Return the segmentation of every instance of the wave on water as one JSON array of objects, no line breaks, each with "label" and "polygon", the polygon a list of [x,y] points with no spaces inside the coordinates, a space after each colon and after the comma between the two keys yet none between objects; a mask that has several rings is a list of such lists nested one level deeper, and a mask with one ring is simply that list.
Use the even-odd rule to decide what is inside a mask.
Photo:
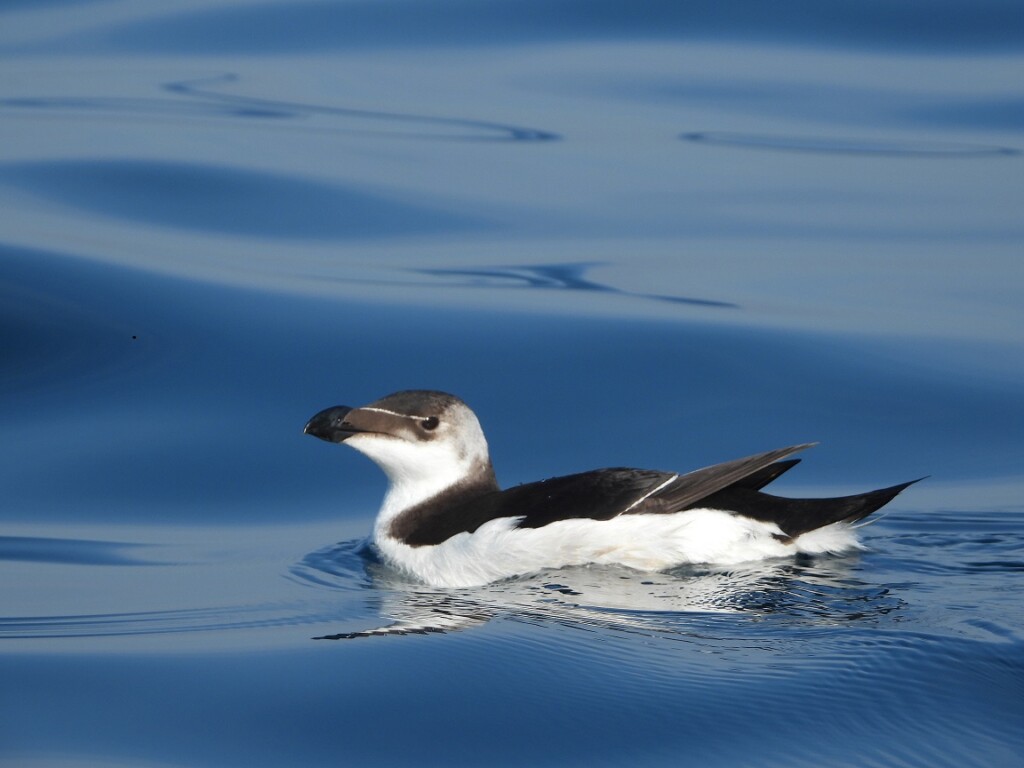
[{"label": "wave on water", "polygon": [[204,78],[166,82],[161,87],[167,97],[42,96],[8,96],[0,99],[0,113],[27,112],[65,118],[70,114],[80,117],[115,116],[119,119],[237,119],[266,122],[290,121],[290,129],[339,132],[383,138],[408,138],[453,141],[493,141],[544,142],[557,140],[561,137],[554,132],[533,128],[466,118],[371,110],[264,98],[228,93],[214,87],[238,82],[240,77],[232,72]]},{"label": "wave on water", "polygon": [[855,138],[795,136],[717,131],[694,131],[681,134],[680,139],[693,143],[732,148],[742,148],[772,151],[891,157],[960,158],[1020,155],[1021,150],[1009,147],[946,141],[941,142],[916,140],[886,140]]}]

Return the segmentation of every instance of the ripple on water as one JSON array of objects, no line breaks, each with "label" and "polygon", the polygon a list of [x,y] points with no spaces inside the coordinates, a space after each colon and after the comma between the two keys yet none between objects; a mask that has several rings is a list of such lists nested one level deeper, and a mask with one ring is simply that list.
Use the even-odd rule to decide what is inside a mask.
[{"label": "ripple on water", "polygon": [[373,586],[371,569],[380,562],[373,547],[367,539],[355,539],[338,543],[310,553],[290,568],[288,577],[298,583],[338,590],[366,589]]},{"label": "ripple on water", "polygon": [[1011,513],[975,513],[951,511],[930,514],[926,519],[909,519],[893,521],[888,527],[895,530],[879,540],[879,549],[907,573],[928,574],[1011,575],[1024,571],[1024,515]]},{"label": "ripple on water", "polygon": [[[65,594],[50,603],[64,606],[65,612],[29,614],[10,610],[0,617],[0,640],[96,638],[167,635],[211,636],[228,631],[237,633],[257,629],[284,628],[333,623],[347,619],[352,605],[336,599],[335,594],[279,594],[260,600],[265,591],[256,583],[242,589],[242,601],[230,587],[249,564],[224,553],[234,551],[235,542],[216,542],[211,553],[203,547],[183,550],[171,546],[110,541],[0,535],[0,564],[18,568],[18,582],[23,592],[43,594],[56,583]],[[341,575],[329,582],[334,589],[345,581],[370,583],[354,563],[362,564],[354,543],[350,561],[345,560],[346,547],[330,548],[334,571]],[[162,605],[158,610],[101,611],[98,607],[119,604],[118,594],[127,604]],[[19,600],[10,605],[35,607],[46,602]],[[308,630],[298,635],[289,633],[301,643],[309,636]],[[266,564],[257,562],[256,573],[262,572]],[[201,585],[202,592],[193,591],[192,584]],[[201,646],[202,637],[193,638]]]},{"label": "ripple on water", "polygon": [[755,149],[773,151],[804,152],[846,155],[942,158],[1009,156],[1021,154],[1016,148],[955,142],[941,142],[918,140],[893,140],[851,139],[835,137],[790,136],[717,131],[697,131],[680,134],[680,138],[688,142],[726,147]]},{"label": "ripple on water", "polygon": [[293,131],[313,130],[372,137],[376,139],[397,138],[455,141],[551,141],[559,138],[557,134],[538,129],[465,118],[367,110],[356,108],[278,100],[228,93],[213,87],[237,82],[240,78],[232,72],[206,78],[165,83],[161,88],[168,96],[156,97],[9,96],[0,98],[0,112],[83,117],[115,117],[119,120],[146,120],[169,118],[178,121],[189,119],[242,119],[255,126],[286,120],[297,124],[290,126]]}]

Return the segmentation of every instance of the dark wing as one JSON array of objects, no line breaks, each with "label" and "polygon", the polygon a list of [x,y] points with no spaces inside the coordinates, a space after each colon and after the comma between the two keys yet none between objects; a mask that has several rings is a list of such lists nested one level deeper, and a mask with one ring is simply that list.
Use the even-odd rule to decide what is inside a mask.
[{"label": "dark wing", "polygon": [[431,527],[422,526],[415,536],[404,539],[412,545],[438,543],[461,531],[473,531],[490,520],[506,517],[519,517],[518,528],[539,528],[563,519],[581,519],[608,520],[622,514],[656,514],[680,511],[716,492],[735,484],[757,490],[796,464],[779,460],[814,444],[804,444],[767,452],[679,475],[657,471],[623,468],[602,469],[522,485],[502,491],[492,492],[452,506]]},{"label": "dark wing", "polygon": [[837,522],[851,523],[863,519],[889,502],[904,489],[919,480],[915,480],[890,487],[862,494],[833,498],[799,499],[782,498],[737,485],[729,487],[707,497],[691,507],[697,506],[727,511],[762,521],[775,523],[788,537],[793,538],[812,530]]},{"label": "dark wing", "polygon": [[756,489],[763,486],[793,465],[789,464],[779,469],[773,469],[774,463],[792,454],[810,447],[816,443],[809,443],[775,450],[703,468],[677,477],[652,493],[623,513],[631,514],[670,513],[693,507],[716,492],[734,485]]},{"label": "dark wing", "polygon": [[451,498],[438,497],[419,507],[402,513],[392,524],[392,534],[410,546],[438,544],[461,532],[472,532],[487,522],[500,518],[522,518],[519,527],[541,527],[561,519],[584,518],[606,520],[618,515],[631,504],[671,478],[672,474],[646,470],[618,468],[597,470],[521,485],[504,490]]},{"label": "dark wing", "polygon": [[755,472],[736,482],[732,487],[741,487],[759,490],[775,480],[784,473],[800,463],[800,459],[790,459],[792,460],[779,461],[769,465],[762,470]]},{"label": "dark wing", "polygon": [[626,512],[626,514],[668,512],[697,508],[716,509],[777,525],[784,534],[791,538],[836,522],[855,522],[866,517],[889,502],[899,493],[917,480],[862,494],[836,498],[794,499],[784,498],[760,492],[763,487],[793,466],[797,460],[773,461],[814,444],[804,444],[717,465],[682,476]]},{"label": "dark wing", "polygon": [[625,512],[631,506],[673,478],[672,473],[624,468],[612,468],[592,471],[519,486],[500,494],[507,505],[508,516],[523,516],[517,527],[538,528],[563,519],[586,518],[597,520],[609,520]]}]

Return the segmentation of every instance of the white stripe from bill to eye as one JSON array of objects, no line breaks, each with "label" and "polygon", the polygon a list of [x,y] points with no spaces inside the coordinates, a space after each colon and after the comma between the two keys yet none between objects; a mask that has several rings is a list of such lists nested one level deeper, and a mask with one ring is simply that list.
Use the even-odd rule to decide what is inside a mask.
[{"label": "white stripe from bill to eye", "polygon": [[628,512],[636,507],[644,501],[664,488],[676,480],[679,476],[678,474],[674,474],[668,479],[632,503],[624,510],[622,514],[628,513]]},{"label": "white stripe from bill to eye", "polygon": [[396,412],[381,408],[373,407],[360,407],[355,410],[358,410],[374,412],[405,418],[417,420],[425,418],[421,416],[415,416]]}]

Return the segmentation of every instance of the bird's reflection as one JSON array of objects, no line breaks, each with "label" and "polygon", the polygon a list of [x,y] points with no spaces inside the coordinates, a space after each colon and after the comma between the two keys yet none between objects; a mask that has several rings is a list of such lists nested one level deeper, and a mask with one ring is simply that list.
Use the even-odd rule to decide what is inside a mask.
[{"label": "bird's reflection", "polygon": [[557,623],[582,628],[597,628],[654,635],[693,635],[693,617],[715,615],[747,615],[754,619],[777,615],[792,619],[834,622],[883,616],[903,604],[883,587],[863,583],[854,576],[855,558],[802,559],[760,563],[725,569],[687,566],[660,573],[644,573],[621,567],[602,566],[562,568],[469,589],[434,588],[415,583],[380,561],[369,542],[346,542],[308,555],[291,572],[307,582],[340,590],[364,589],[383,620],[380,626],[322,635],[314,639],[343,640],[378,636],[446,633],[470,629],[497,618],[535,624]]}]

